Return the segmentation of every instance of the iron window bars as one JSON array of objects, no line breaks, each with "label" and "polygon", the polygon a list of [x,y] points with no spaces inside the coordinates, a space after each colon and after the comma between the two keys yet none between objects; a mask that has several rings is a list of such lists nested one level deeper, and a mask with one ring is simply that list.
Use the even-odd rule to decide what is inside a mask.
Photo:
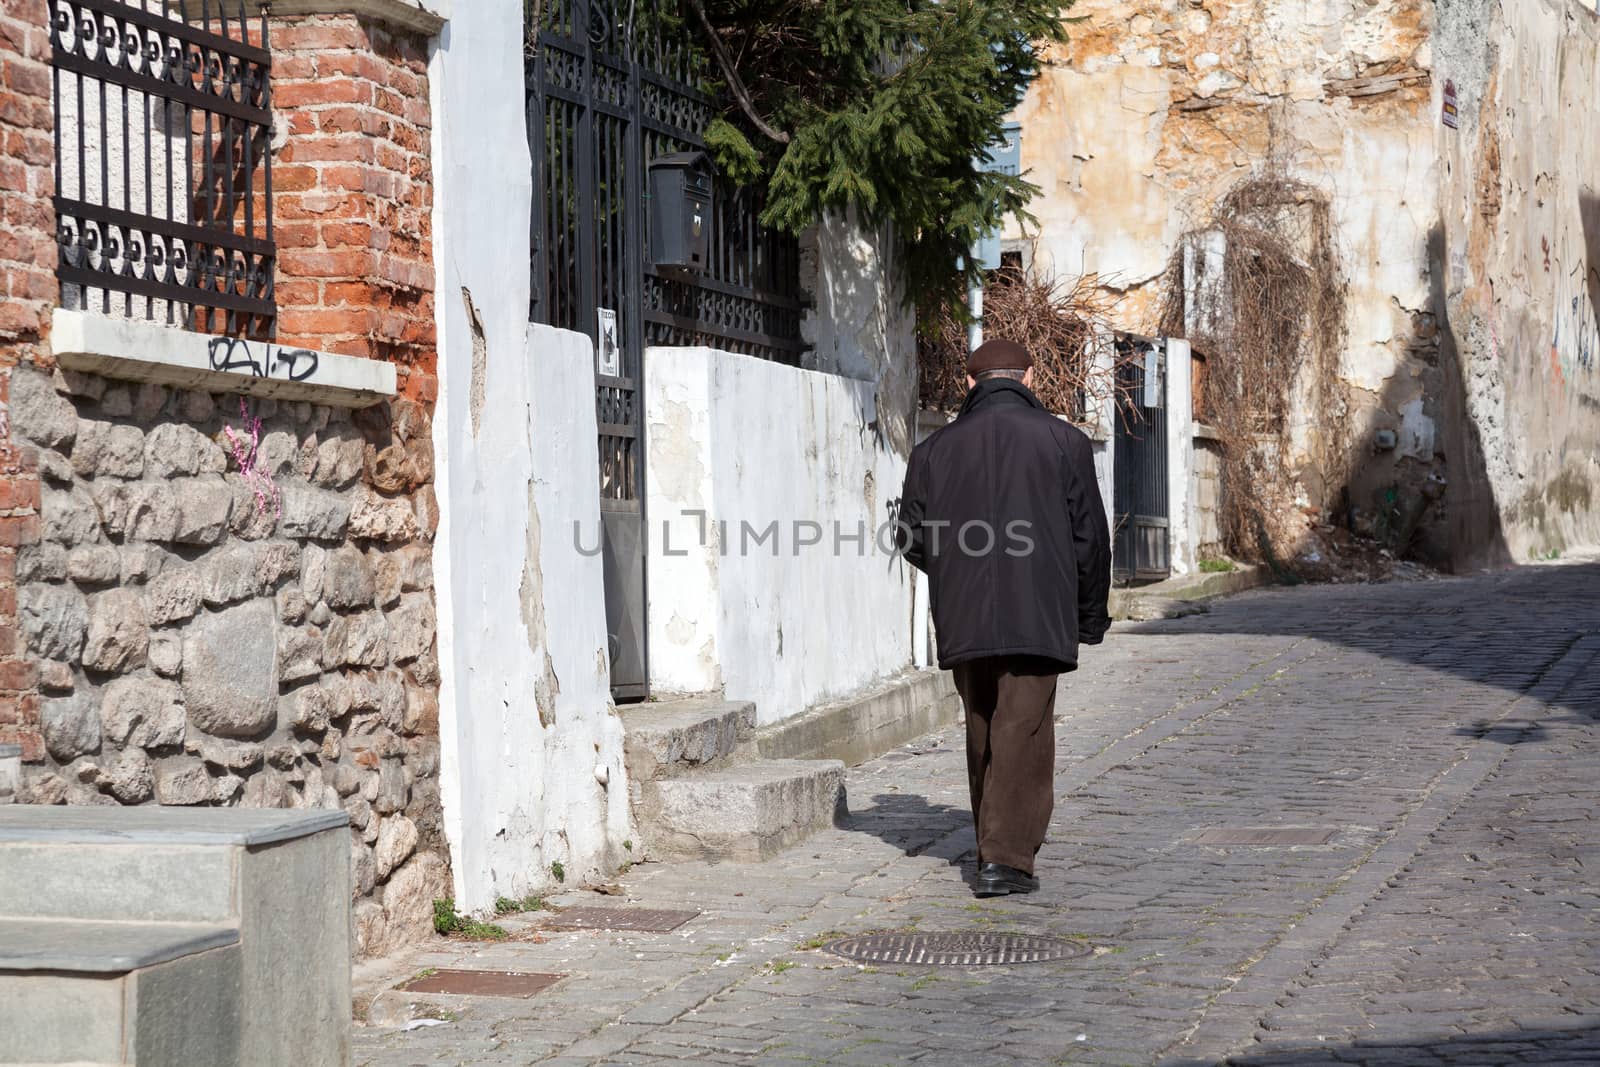
[{"label": "iron window bars", "polygon": [[220,0],[50,0],[50,31],[55,133],[55,205],[63,306],[97,310],[205,331],[269,338],[273,335],[275,247],[272,234],[270,58],[264,5],[254,33],[242,0],[231,17]]}]

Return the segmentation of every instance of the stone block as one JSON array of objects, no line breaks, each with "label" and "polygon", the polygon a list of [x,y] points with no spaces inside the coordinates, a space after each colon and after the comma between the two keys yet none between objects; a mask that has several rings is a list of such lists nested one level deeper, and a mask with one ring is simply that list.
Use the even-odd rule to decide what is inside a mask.
[{"label": "stone block", "polygon": [[186,630],[183,646],[182,690],[190,721],[201,730],[218,736],[248,738],[264,732],[276,724],[278,688],[277,645],[273,635],[274,621],[271,603],[257,600],[202,616]]},{"label": "stone block", "polygon": [[94,498],[81,487],[59,488],[47,484],[41,487],[40,502],[41,533],[44,540],[71,546],[93,542],[99,539],[100,514]]},{"label": "stone block", "polygon": [[104,544],[82,546],[71,551],[67,560],[68,574],[74,582],[87,585],[105,585],[118,582],[122,572],[121,554],[116,547]]},{"label": "stone block", "polygon": [[99,716],[92,704],[81,692],[69,696],[46,698],[40,703],[40,726],[47,752],[60,763],[67,763],[80,756],[98,751],[101,744],[101,726]]},{"label": "stone block", "polygon": [[412,541],[419,535],[420,529],[413,504],[404,497],[386,498],[370,490],[364,490],[351,510],[349,528],[351,536],[386,543]]},{"label": "stone block", "polygon": [[218,443],[185,422],[172,421],[159,424],[150,431],[145,440],[145,465],[152,477],[170,478],[181,475],[194,475],[202,473],[222,473],[226,468],[226,455]]},{"label": "stone block", "polygon": [[329,541],[341,539],[346,533],[352,506],[348,493],[339,493],[311,487],[290,485],[282,488],[282,527],[285,535],[293,538]]},{"label": "stone block", "polygon": [[27,584],[18,589],[18,620],[28,648],[43,657],[76,662],[81,652],[88,625],[88,603],[83,595],[72,587],[35,584]]},{"label": "stone block", "polygon": [[181,637],[176,633],[169,631],[158,631],[151,634],[147,656],[147,660],[151,668],[156,674],[169,678],[176,678],[181,671],[182,653]]},{"label": "stone block", "polygon": [[182,480],[174,483],[178,517],[173,540],[181,544],[212,545],[222,540],[229,528],[229,521],[234,504],[232,491],[221,477],[213,476],[203,478]]},{"label": "stone block", "polygon": [[107,768],[99,784],[119,801],[125,804],[138,804],[150,800],[154,794],[154,777],[150,758],[140,748],[129,748],[122,752]]},{"label": "stone block", "polygon": [[128,677],[117,679],[108,684],[101,695],[99,717],[104,736],[115,744],[147,748],[161,748],[182,745],[186,731],[186,721],[178,687],[170,682],[148,677]]},{"label": "stone block", "polygon": [[90,669],[110,673],[118,673],[140,666],[145,662],[149,633],[141,596],[134,590],[117,588],[94,596],[88,601],[88,623],[82,655],[83,666]]},{"label": "stone block", "polygon": [[16,580],[20,583],[60,581],[67,579],[70,558],[68,551],[63,545],[47,541],[19,547],[15,557]]},{"label": "stone block", "polygon": [[676,778],[642,783],[640,820],[650,858],[719,858],[766,859],[833,822],[843,805],[843,764],[835,760],[761,760],[716,770],[703,770]]},{"label": "stone block", "polygon": [[433,643],[436,625],[435,612],[431,596],[424,593],[404,595],[400,606],[387,615],[390,653],[395,662],[402,663],[415,659],[429,651]]},{"label": "stone block", "polygon": [[199,610],[202,602],[201,578],[197,567],[164,571],[147,585],[145,596],[145,613],[150,624],[160,626],[189,619]]},{"label": "stone block", "polygon": [[418,832],[414,823],[403,815],[396,814],[384,818],[380,824],[378,841],[374,851],[378,880],[387,879],[392,871],[411,855],[418,843]]},{"label": "stone block", "polygon": [[363,553],[353,546],[344,545],[327,553],[324,565],[322,589],[322,598],[333,608],[341,611],[372,606],[374,600],[375,586],[372,571]]},{"label": "stone block", "polygon": [[298,682],[317,677],[322,672],[321,659],[324,643],[322,632],[316,628],[302,629],[281,626],[278,630],[278,652],[280,680],[286,683]]},{"label": "stone block", "polygon": [[189,806],[209,803],[212,797],[213,786],[204,765],[199,759],[188,756],[179,756],[162,761],[155,774],[155,791],[158,802],[164,805]]},{"label": "stone block", "polygon": [[35,368],[26,365],[13,368],[8,385],[8,403],[11,432],[36,444],[51,448],[61,448],[73,444],[78,428],[78,415],[72,402],[57,392],[49,375]]},{"label": "stone block", "polygon": [[260,589],[259,571],[264,553],[259,544],[232,542],[207,555],[201,566],[201,597],[208,606],[217,607],[234,603],[254,597]]}]

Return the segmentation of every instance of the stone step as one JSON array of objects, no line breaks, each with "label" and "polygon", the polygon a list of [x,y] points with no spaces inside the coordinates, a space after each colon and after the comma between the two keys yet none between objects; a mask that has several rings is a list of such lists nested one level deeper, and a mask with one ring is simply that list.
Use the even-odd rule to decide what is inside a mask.
[{"label": "stone step", "polygon": [[0,1062],[140,1065],[241,1063],[244,958],[236,926],[225,924],[104,922],[28,918],[0,920]]},{"label": "stone step", "polygon": [[752,702],[728,701],[717,694],[699,697],[634,704],[620,709],[625,735],[625,760],[630,783],[640,783],[667,777],[733,757],[740,742],[752,734],[756,711]]},{"label": "stone step", "polygon": [[821,829],[834,824],[845,808],[844,764],[837,760],[757,760],[735,765],[702,769],[685,775],[642,782],[636,816],[651,860],[711,859],[764,860]]}]

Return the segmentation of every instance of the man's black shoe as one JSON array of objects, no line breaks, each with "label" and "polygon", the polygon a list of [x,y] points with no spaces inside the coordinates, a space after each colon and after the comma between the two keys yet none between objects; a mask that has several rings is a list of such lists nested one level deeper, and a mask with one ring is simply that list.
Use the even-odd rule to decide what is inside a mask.
[{"label": "man's black shoe", "polygon": [[1018,869],[995,863],[983,863],[978,872],[975,895],[979,897],[989,897],[1006,895],[1016,893],[1030,893],[1039,889],[1038,879]]}]

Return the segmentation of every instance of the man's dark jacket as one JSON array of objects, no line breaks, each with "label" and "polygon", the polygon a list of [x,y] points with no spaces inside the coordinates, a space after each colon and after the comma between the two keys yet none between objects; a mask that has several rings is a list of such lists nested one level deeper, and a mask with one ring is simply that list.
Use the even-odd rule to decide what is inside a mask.
[{"label": "man's dark jacket", "polygon": [[940,668],[979,658],[1004,655],[1033,655],[1056,661],[1063,671],[1076,669],[1079,643],[1099,644],[1109,626],[1110,537],[1095,475],[1090,441],[1082,432],[1047,412],[1029,389],[1009,378],[990,378],[971,389],[957,418],[915,447],[909,460],[899,514],[898,541],[908,561],[929,575]]}]

